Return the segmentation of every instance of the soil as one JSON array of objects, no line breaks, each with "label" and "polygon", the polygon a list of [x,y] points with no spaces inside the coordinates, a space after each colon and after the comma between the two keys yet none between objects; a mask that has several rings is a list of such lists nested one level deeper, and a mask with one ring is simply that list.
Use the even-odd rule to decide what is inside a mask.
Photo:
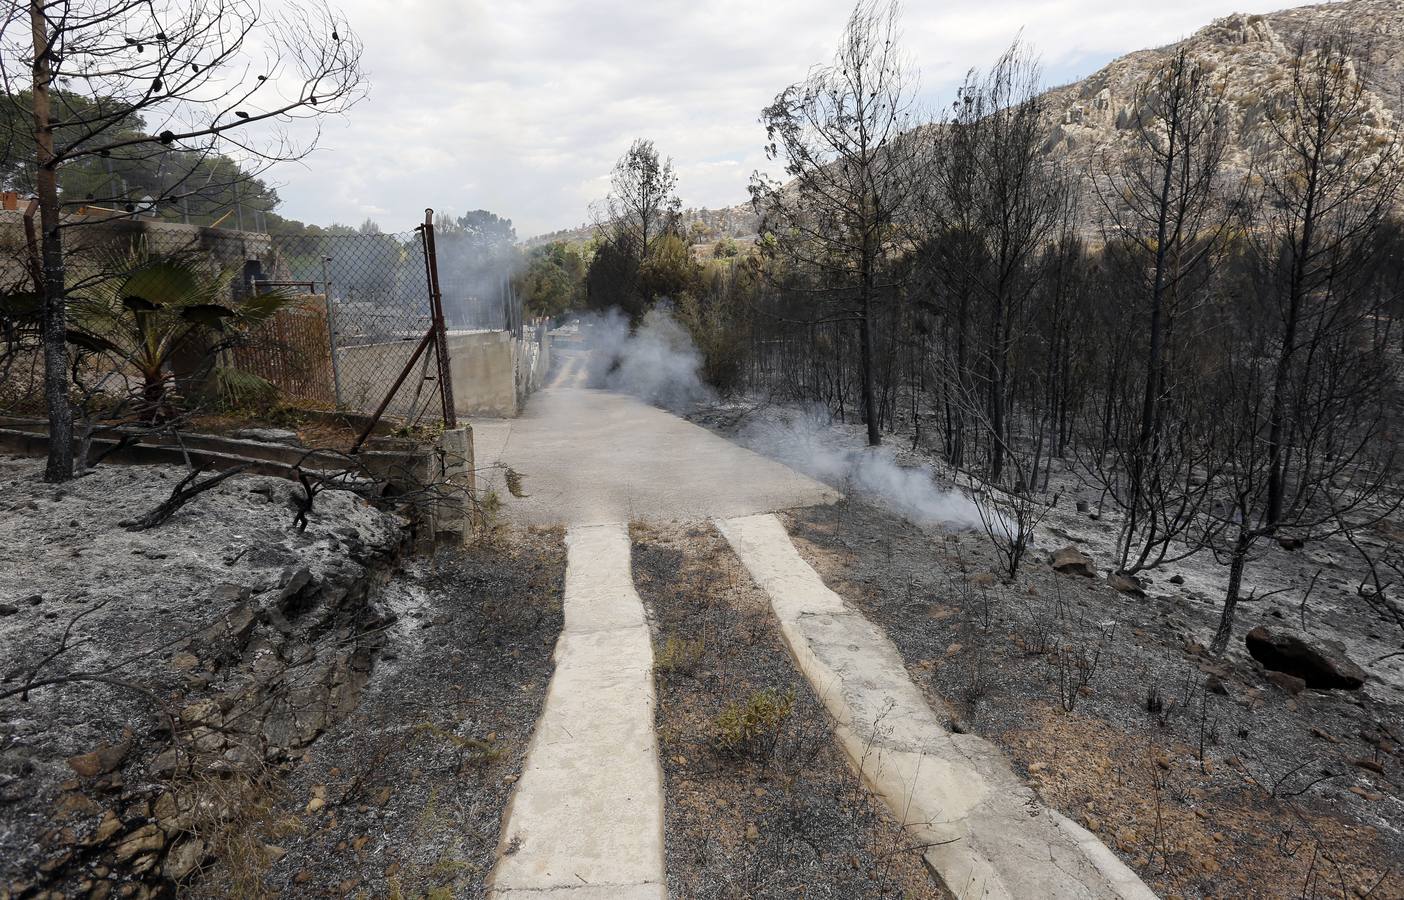
[{"label": "soil", "polygon": [[[1404,898],[1404,761],[1400,755],[1404,702],[1391,674],[1374,667],[1366,690],[1287,692],[1242,650],[1241,633],[1260,621],[1291,628],[1294,600],[1245,606],[1235,646],[1223,659],[1212,659],[1199,643],[1218,615],[1215,603],[1167,582],[1175,567],[1158,574],[1145,599],[1119,593],[1104,580],[1054,573],[1046,547],[1033,553],[1016,580],[1003,581],[986,535],[924,530],[860,501],[793,512],[788,524],[796,545],[831,587],[884,628],[898,646],[915,681],[945,703],[955,717],[951,727],[981,734],[1002,747],[1048,803],[1096,832],[1163,897],[1282,896]],[[1386,628],[1342,601],[1321,616],[1350,636]],[[1259,564],[1270,572],[1286,564],[1269,559]]]},{"label": "soil", "polygon": [[[670,896],[680,898],[779,897],[945,897],[928,874],[920,852],[880,802],[865,789],[834,740],[826,711],[791,662],[766,598],[717,532],[708,526],[654,528],[637,524],[632,530],[635,585],[650,614],[655,643],[656,724],[665,783],[666,861]],[[791,704],[789,711],[728,748],[724,736],[746,737],[719,722],[727,708],[740,709],[763,692],[772,703]]]},{"label": "soil", "polygon": [[[560,530],[502,531],[490,542],[413,561],[386,589],[382,601],[398,614],[356,712],[323,734],[287,779],[284,793],[259,824],[286,854],[268,867],[259,894],[314,897],[371,896],[483,897],[496,853],[503,812],[518,776],[553,670],[552,651],[561,627],[565,553]],[[229,875],[214,875],[211,884],[230,883]]]}]

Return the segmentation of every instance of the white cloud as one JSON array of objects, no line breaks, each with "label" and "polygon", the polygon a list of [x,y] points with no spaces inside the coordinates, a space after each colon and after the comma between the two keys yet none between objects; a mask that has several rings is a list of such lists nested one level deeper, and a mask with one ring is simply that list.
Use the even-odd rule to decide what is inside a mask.
[{"label": "white cloud", "polygon": [[[767,168],[757,113],[779,90],[828,58],[852,4],[845,0],[720,0],[711,3],[544,0],[450,3],[439,0],[342,0],[340,7],[364,43],[372,90],[344,120],[325,122],[319,148],[304,164],[274,170],[287,215],[313,222],[358,222],[370,214],[389,230],[406,230],[421,220],[426,205],[457,212],[484,207],[514,220],[522,236],[585,222],[588,203],[602,194],[608,170],[634,137],[647,136],[676,161],[685,206],[721,206],[742,202],[750,172]],[[1230,12],[1265,12],[1280,4],[1267,0],[1187,0],[1174,4],[1137,5],[1099,0],[960,0],[959,5],[908,1],[904,18],[905,46],[923,73],[924,92],[932,105],[948,95],[967,68],[987,65],[1019,32],[1042,56],[1049,83],[1072,81],[1125,52],[1171,42]]]}]

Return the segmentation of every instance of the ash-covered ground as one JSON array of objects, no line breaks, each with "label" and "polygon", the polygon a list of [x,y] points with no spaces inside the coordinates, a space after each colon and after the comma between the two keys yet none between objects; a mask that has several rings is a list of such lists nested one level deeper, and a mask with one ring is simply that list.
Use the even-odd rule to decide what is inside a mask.
[{"label": "ash-covered ground", "polygon": [[330,728],[303,756],[263,821],[266,829],[294,823],[278,846],[287,852],[269,868],[265,885],[282,896],[405,896],[482,897],[496,854],[502,815],[518,776],[554,667],[551,655],[561,627],[565,552],[560,531],[543,529],[502,533],[492,541],[414,561],[384,592],[381,601],[399,617],[386,635],[376,667],[353,714]]},{"label": "ash-covered ground", "polygon": [[[956,713],[952,726],[991,737],[1007,751],[1051,804],[1093,829],[1161,893],[1184,896],[1404,896],[1404,820],[1399,749],[1404,735],[1404,632],[1386,609],[1360,594],[1371,585],[1361,549],[1377,558],[1399,552],[1404,525],[1388,519],[1354,536],[1311,539],[1295,550],[1264,541],[1250,557],[1233,639],[1222,660],[1205,653],[1218,621],[1228,569],[1208,551],[1142,574],[1146,597],[1118,592],[1106,582],[1116,540],[1117,517],[1070,461],[1055,460],[1047,497],[1054,498],[1018,579],[1007,581],[959,479],[930,448],[894,434],[879,452],[864,450],[861,424],[819,421],[815,411],[765,404],[736,403],[697,410],[692,419],[849,493],[845,503],[797,511],[788,520],[795,541],[833,588],[881,625],[899,646],[914,677]],[[1318,642],[1337,642],[1370,676],[1361,691],[1305,690],[1268,672],[1245,650],[1244,635],[1259,623]],[[1098,570],[1094,579],[1054,573],[1048,562],[1053,554],[1069,545],[1088,555]]]},{"label": "ash-covered ground", "polygon": [[1404,703],[1395,687],[1374,681],[1362,691],[1286,691],[1243,650],[1242,632],[1260,620],[1282,624],[1270,607],[1248,605],[1235,647],[1221,661],[1208,656],[1198,641],[1217,610],[1158,579],[1144,599],[1118,592],[1101,579],[1054,573],[1044,553],[1030,558],[1017,580],[1007,583],[992,574],[998,563],[983,533],[926,531],[866,503],[848,501],[792,513],[788,524],[797,545],[833,588],[885,629],[900,649],[913,677],[952,711],[950,727],[988,736],[1004,749],[1049,803],[1096,832],[1164,896],[1404,896],[1404,815],[1399,748]]},{"label": "ash-covered ground", "polygon": [[403,522],[349,493],[328,490],[318,497],[304,532],[294,528],[293,483],[261,476],[237,476],[196,497],[157,528],[133,533],[122,526],[168,498],[186,471],[172,467],[101,466],[64,485],[42,482],[43,460],[0,458],[0,695],[0,763],[0,881],[16,894],[44,888],[100,895],[126,887],[146,894],[191,876],[214,848],[207,837],[211,823],[171,809],[173,801],[189,799],[192,781],[219,782],[216,820],[235,816],[243,787],[285,764],[284,754],[309,741],[354,699],[374,649],[365,640],[385,619],[373,598],[376,585],[392,569],[404,539]]}]

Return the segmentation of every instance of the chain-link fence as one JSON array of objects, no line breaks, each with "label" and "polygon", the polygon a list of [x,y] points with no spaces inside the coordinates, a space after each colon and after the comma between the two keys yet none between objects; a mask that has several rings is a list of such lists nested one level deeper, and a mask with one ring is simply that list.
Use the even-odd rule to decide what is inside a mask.
[{"label": "chain-link fence", "polygon": [[[65,228],[65,250],[76,358],[74,388],[88,406],[139,407],[150,417],[156,405],[205,403],[213,396],[220,405],[240,405],[275,394],[278,402],[374,414],[397,382],[401,383],[383,412],[412,421],[431,421],[443,414],[440,378],[453,379],[449,364],[439,366],[424,229],[400,233],[326,233],[274,236],[121,217]],[[509,276],[511,261],[456,234],[438,242],[436,258],[445,329],[442,345],[471,391],[464,408],[510,414],[523,390],[523,315]],[[42,414],[42,359],[32,257],[20,216],[0,220],[5,306],[0,309],[0,414]]]}]

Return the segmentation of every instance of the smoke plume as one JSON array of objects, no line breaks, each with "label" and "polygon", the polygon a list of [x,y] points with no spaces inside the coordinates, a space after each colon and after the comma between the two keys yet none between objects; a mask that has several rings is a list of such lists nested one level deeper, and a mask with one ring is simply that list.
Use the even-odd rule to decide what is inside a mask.
[{"label": "smoke plume", "polygon": [[736,436],[744,446],[781,461],[798,470],[880,505],[920,525],[973,530],[983,527],[975,502],[959,489],[939,487],[937,475],[929,465],[900,465],[890,447],[853,446],[858,438],[833,424],[832,417],[821,405],[797,410],[768,409],[765,418],[750,418]]},{"label": "smoke plume", "polygon": [[699,376],[702,359],[685,327],[678,323],[665,303],[651,309],[631,334],[626,316],[617,309],[611,309],[602,315],[590,314],[581,318],[581,331],[591,352],[589,386],[631,394],[648,403],[676,412],[683,412],[698,404],[714,399],[714,394]]},{"label": "smoke plume", "polygon": [[[964,529],[982,527],[974,502],[960,490],[939,488],[936,473],[927,465],[902,466],[888,447],[854,446],[855,436],[834,424],[826,409],[816,406],[802,409],[766,408],[764,417],[754,416],[733,436],[740,444],[818,479],[884,507],[919,525]],[[592,352],[588,386],[631,394],[649,403],[680,413],[716,399],[713,391],[699,378],[702,359],[686,328],[679,323],[665,304],[649,311],[632,334],[626,316],[614,308],[601,315],[589,314],[581,318],[581,333]]]}]

